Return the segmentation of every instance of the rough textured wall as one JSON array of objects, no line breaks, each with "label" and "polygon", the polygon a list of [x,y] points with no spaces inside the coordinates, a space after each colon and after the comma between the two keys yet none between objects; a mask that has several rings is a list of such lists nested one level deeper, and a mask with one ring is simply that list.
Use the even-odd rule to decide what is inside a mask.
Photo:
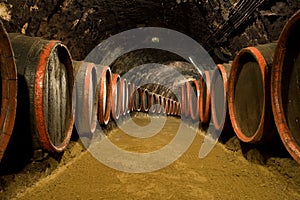
[{"label": "rough textured wall", "polygon": [[[30,0],[26,1],[12,0],[4,0],[0,5],[1,15],[9,32],[20,32],[32,36],[39,36],[50,39],[58,39],[63,41],[70,49],[72,54],[75,59],[83,59],[94,46],[111,35],[136,27],[151,26],[165,27],[177,30],[187,34],[202,44],[214,57],[216,61],[224,61],[232,58],[236,52],[243,47],[260,43],[264,43],[276,40],[284,24],[293,13],[300,8],[300,2],[297,0],[276,0],[272,1],[264,0],[211,0],[207,1],[201,0],[126,0],[97,0],[93,1],[73,0]],[[255,7],[253,12],[248,9]]]}]

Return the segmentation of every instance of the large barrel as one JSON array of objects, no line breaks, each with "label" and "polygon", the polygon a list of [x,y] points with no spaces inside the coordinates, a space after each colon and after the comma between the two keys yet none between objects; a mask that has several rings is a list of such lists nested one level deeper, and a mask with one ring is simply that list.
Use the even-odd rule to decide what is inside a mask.
[{"label": "large barrel", "polygon": [[110,116],[112,104],[111,105],[112,99],[112,74],[110,68],[107,66],[101,67],[103,66],[97,66],[97,71],[98,77],[100,74],[100,79],[98,85],[98,90],[97,90],[99,102],[98,100],[98,119],[100,124],[103,125],[107,125],[110,119]]},{"label": "large barrel", "polygon": [[134,99],[133,96],[134,98],[135,85],[134,83],[128,82],[128,87],[127,85],[128,89],[128,111],[131,112],[132,112],[134,108],[133,103]]},{"label": "large barrel", "polygon": [[284,27],[280,35],[274,57],[271,80],[271,92],[273,113],[278,132],[286,148],[293,158],[300,164],[300,98],[300,85],[299,81],[300,77],[300,37],[299,39],[300,31],[300,10],[295,15],[291,17]]},{"label": "large barrel", "polygon": [[228,131],[231,126],[231,124],[229,116],[227,98],[228,86],[228,82],[231,68],[231,64],[227,63],[223,63],[225,64],[218,64],[212,76],[211,87],[211,113],[213,125],[215,130],[218,131]]},{"label": "large barrel", "polygon": [[260,45],[256,47],[248,47],[241,50],[236,56],[233,61],[230,76],[228,92],[228,104],[230,117],[233,128],[238,138],[245,142],[254,143],[263,143],[273,139],[274,135],[273,136],[274,124],[272,114],[270,100],[271,102],[270,89],[270,75],[274,52],[277,43],[269,43],[271,44]]},{"label": "large barrel", "polygon": [[6,31],[0,19],[0,73],[1,79],[0,84],[0,92],[1,96],[0,99],[1,103],[0,126],[0,161],[1,161],[10,139],[13,129],[15,121],[16,110],[17,104],[17,72],[13,56],[12,48]]},{"label": "large barrel", "polygon": [[[22,95],[18,95],[18,101],[23,102],[17,107],[21,116],[16,116],[24,119],[28,119],[30,128],[26,130],[24,126],[23,130],[19,127],[20,131],[30,131],[33,138],[33,148],[37,147],[41,147],[51,152],[60,152],[64,150],[69,142],[71,135],[74,122],[74,116],[72,102],[72,94],[74,82],[72,63],[71,56],[67,48],[61,42],[52,40],[50,41],[39,38],[35,38],[17,34],[9,34],[15,57],[17,67],[20,91],[22,91]],[[21,126],[17,124],[15,126]]]},{"label": "large barrel", "polygon": [[188,101],[187,86],[188,85],[184,84],[182,85],[181,86],[181,116],[185,118],[188,118],[189,116]]},{"label": "large barrel", "polygon": [[96,90],[97,90],[97,75],[96,66],[92,63],[81,61],[73,61],[74,74],[75,80],[76,107],[75,114],[75,124],[78,134],[92,134],[96,130],[97,120],[97,110],[98,102]]},{"label": "large barrel", "polygon": [[200,79],[200,85],[199,83],[200,88],[199,105],[199,117],[201,124],[205,124],[204,125],[209,123],[211,114],[211,97],[210,92],[211,76],[209,71],[204,71],[203,75]]}]

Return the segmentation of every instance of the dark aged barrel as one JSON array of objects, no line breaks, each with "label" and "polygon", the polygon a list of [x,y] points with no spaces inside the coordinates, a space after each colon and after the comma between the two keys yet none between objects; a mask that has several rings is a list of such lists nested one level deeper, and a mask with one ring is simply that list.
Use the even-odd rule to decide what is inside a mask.
[{"label": "dark aged barrel", "polygon": [[178,102],[176,102],[176,111],[175,115],[177,116],[181,116],[181,104]]},{"label": "dark aged barrel", "polygon": [[73,61],[73,65],[75,80],[75,84],[76,92],[75,90],[76,97],[75,124],[78,134],[89,134],[94,132],[96,128],[97,120],[97,97],[96,93],[97,83],[97,77],[96,68],[94,64],[81,61]]},{"label": "dark aged barrel", "polygon": [[120,115],[120,109],[121,105],[120,98],[121,87],[120,80],[120,75],[118,74],[113,74],[112,81],[112,89],[111,110],[111,115],[112,119],[117,120],[119,119]]},{"label": "dark aged barrel", "polygon": [[74,122],[74,117],[72,103],[72,94],[74,82],[72,63],[70,54],[66,46],[57,41],[52,40],[50,41],[39,38],[33,38],[18,34],[9,34],[15,55],[18,72],[18,76],[21,81],[19,86],[22,87],[23,92],[22,97],[29,97],[17,100],[23,102],[18,109],[23,110],[22,117],[30,120],[30,131],[34,138],[38,139],[39,143],[33,141],[33,148],[37,148],[42,147],[47,150],[53,152],[59,152],[63,151],[69,142],[71,135]]},{"label": "dark aged barrel", "polygon": [[245,142],[254,143],[261,143],[266,142],[272,139],[273,135],[274,124],[272,114],[270,100],[271,102],[270,89],[270,79],[271,67],[276,43],[272,43],[263,45],[255,47],[248,47],[241,50],[236,56],[233,61],[230,76],[228,92],[228,104],[230,117],[232,124],[232,126],[238,138]]},{"label": "dark aged barrel", "polygon": [[299,81],[300,77],[300,37],[299,39],[300,31],[300,10],[295,15],[291,17],[284,27],[279,38],[274,57],[271,81],[271,92],[273,113],[278,132],[286,148],[292,157],[300,164],[300,98],[300,85]]},{"label": "dark aged barrel", "polygon": [[187,94],[188,101],[187,99],[188,105],[188,109],[189,115],[193,121],[198,120],[199,118],[199,108],[200,92],[199,85],[197,80],[193,80],[193,81],[186,82]]},{"label": "dark aged barrel", "polygon": [[228,130],[231,125],[230,119],[229,116],[227,98],[228,86],[228,82],[231,68],[231,64],[225,63],[223,64],[218,64],[212,76],[211,93],[211,112],[213,125],[216,131],[224,131]]},{"label": "dark aged barrel", "polygon": [[96,66],[97,72],[97,74],[100,74],[100,79],[98,83],[97,91],[98,95],[98,119],[100,124],[103,125],[107,125],[110,119],[111,106],[112,98],[112,74],[110,68],[107,66],[101,67],[103,66]]},{"label": "dark aged barrel", "polygon": [[1,103],[0,126],[0,162],[5,151],[10,139],[13,129],[15,121],[17,102],[17,72],[16,67],[13,56],[12,48],[6,31],[0,19],[0,74],[1,78],[0,93],[1,97],[0,98]]},{"label": "dark aged barrel", "polygon": [[210,119],[211,109],[211,102],[210,87],[211,81],[210,72],[208,71],[204,71],[203,77],[200,78],[200,85],[199,83],[200,88],[199,105],[199,115],[200,121],[202,124],[206,124],[209,123]]},{"label": "dark aged barrel", "polygon": [[168,115],[172,115],[173,113],[173,100],[169,98],[168,98],[167,102],[168,100],[168,108],[167,113]]}]

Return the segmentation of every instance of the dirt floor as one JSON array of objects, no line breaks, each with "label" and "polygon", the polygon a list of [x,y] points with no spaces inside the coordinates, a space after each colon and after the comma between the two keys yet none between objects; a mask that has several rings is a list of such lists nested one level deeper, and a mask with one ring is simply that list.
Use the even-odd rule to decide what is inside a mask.
[{"label": "dirt floor", "polygon": [[[88,151],[84,151],[80,144],[74,142],[51,173],[47,174],[43,171],[44,176],[30,183],[25,181],[29,186],[23,185],[21,180],[16,173],[14,184],[8,183],[9,186],[0,192],[0,197],[15,197],[19,199],[134,199],[281,199],[300,199],[300,166],[290,158],[271,157],[266,159],[254,148],[243,154],[238,140],[234,137],[225,144],[218,143],[210,154],[204,159],[198,159],[199,148],[203,140],[203,132],[197,131],[196,138],[188,150],[176,161],[164,169],[149,173],[135,174],[126,173],[115,170],[104,165],[93,157]],[[153,137],[145,139],[132,138],[117,128],[109,134],[109,139],[120,147],[129,151],[142,152],[148,152],[158,149],[169,143],[176,133],[180,119],[176,118],[168,118],[167,122],[161,132]],[[142,116],[133,118],[136,123],[143,125],[149,124],[149,118]],[[195,130],[189,127],[190,132]]]}]

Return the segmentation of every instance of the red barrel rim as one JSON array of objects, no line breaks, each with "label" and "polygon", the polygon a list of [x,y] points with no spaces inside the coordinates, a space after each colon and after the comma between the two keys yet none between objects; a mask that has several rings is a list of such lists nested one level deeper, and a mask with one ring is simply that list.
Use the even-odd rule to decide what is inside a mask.
[{"label": "red barrel rim", "polygon": [[289,37],[293,32],[293,29],[297,27],[294,24],[299,23],[300,17],[300,10],[294,14],[285,25],[279,37],[278,43],[275,52],[273,62],[271,80],[271,100],[274,118],[277,129],[280,137],[285,147],[292,157],[300,164],[300,146],[296,141],[291,134],[291,131],[288,125],[283,106],[282,97],[281,90],[282,92],[281,82],[282,84],[282,75],[283,71],[282,67],[284,63],[286,51],[286,44],[288,43]]}]

